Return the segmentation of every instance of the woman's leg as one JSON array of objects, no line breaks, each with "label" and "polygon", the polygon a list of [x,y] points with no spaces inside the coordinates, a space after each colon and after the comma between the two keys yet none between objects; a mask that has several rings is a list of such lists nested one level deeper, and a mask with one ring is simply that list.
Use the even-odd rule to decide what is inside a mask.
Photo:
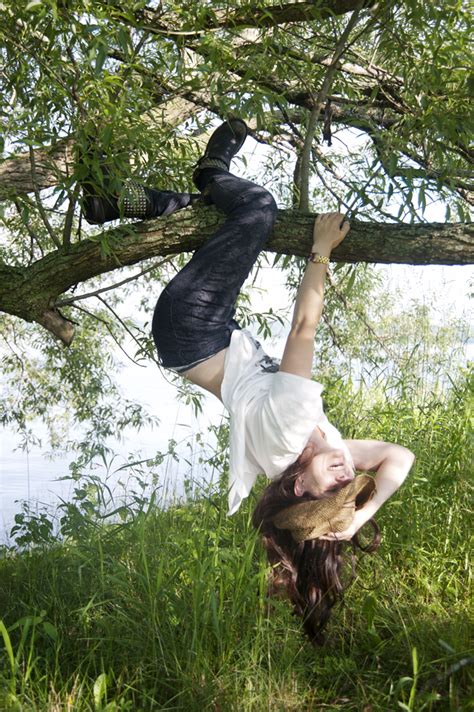
[{"label": "woman's leg", "polygon": [[152,330],[162,365],[179,370],[208,358],[228,346],[232,331],[239,327],[233,318],[235,311],[235,302],[242,286],[272,230],[276,215],[276,205],[274,199],[266,189],[221,170],[207,169],[204,193],[227,217],[225,222],[193,256],[190,261],[168,285],[160,296],[154,314]]}]

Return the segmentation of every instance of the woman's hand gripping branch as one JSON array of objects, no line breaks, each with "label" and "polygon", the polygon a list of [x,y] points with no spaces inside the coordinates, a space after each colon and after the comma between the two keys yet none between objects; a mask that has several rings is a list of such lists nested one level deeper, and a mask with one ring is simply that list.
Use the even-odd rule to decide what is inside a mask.
[{"label": "woman's hand gripping branch", "polygon": [[[323,262],[316,262],[309,260],[296,298],[291,328],[286,344],[280,368],[281,371],[307,378],[311,378],[314,347],[314,337],[322,314],[324,294],[324,286],[327,269],[327,264]],[[333,249],[339,245],[345,238],[350,228],[349,224],[341,213],[326,213],[318,216],[314,222],[312,255],[322,258],[329,258]]]},{"label": "woman's hand gripping branch", "polygon": [[325,256],[330,257],[331,252],[343,241],[349,231],[350,227],[349,222],[344,219],[344,215],[340,213],[326,213],[318,215],[315,221],[313,231],[313,243],[312,252]]}]

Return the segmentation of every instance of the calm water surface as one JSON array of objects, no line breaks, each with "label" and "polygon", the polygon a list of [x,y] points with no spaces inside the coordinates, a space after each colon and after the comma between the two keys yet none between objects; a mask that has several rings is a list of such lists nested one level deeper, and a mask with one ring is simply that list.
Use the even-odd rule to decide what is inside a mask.
[{"label": "calm water surface", "polygon": [[68,499],[72,493],[72,483],[68,481],[61,481],[57,479],[68,475],[69,458],[61,461],[47,461],[41,453],[9,452],[5,446],[1,452],[0,469],[0,541],[4,540],[5,534],[12,526],[15,514],[21,510],[21,505],[17,500],[27,500],[33,503],[41,503],[50,504],[57,501],[61,498]]},{"label": "calm water surface", "polygon": [[[51,461],[39,448],[32,448],[28,453],[19,449],[14,449],[14,438],[8,431],[0,429],[0,544],[9,541],[8,533],[13,525],[15,515],[22,510],[21,502],[26,501],[33,510],[40,511],[45,505],[54,508],[63,501],[71,500],[76,483],[72,480],[61,479],[70,476],[69,465],[75,458],[69,453]],[[111,448],[116,454],[108,472],[101,462],[87,469],[87,473],[96,476],[110,487],[116,499],[125,498],[135,493],[140,496],[143,492],[129,469],[118,469],[127,463],[128,447],[133,447],[135,452],[140,452],[138,459],[153,458],[159,450],[166,453],[169,433],[164,432],[159,439],[156,432],[151,431],[129,439],[124,443],[114,443]],[[169,456],[158,469],[160,499],[165,502],[183,494],[183,483],[192,469],[193,479],[200,481],[209,480],[213,475],[198,462],[200,451],[191,452],[187,444],[193,439],[188,427],[181,431],[175,428],[174,435],[177,441],[184,440],[178,448],[178,453],[184,457],[178,462]],[[154,486],[150,479],[144,493],[149,493]],[[188,437],[182,438],[184,432]],[[165,434],[165,442],[161,442]]]}]

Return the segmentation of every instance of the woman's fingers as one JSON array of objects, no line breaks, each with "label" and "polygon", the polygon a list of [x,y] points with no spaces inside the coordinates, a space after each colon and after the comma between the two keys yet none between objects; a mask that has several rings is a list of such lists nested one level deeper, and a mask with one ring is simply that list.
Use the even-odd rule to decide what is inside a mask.
[{"label": "woman's fingers", "polygon": [[318,537],[319,539],[331,541],[344,541],[352,539],[354,533],[351,528],[342,532],[328,532],[326,535]]},{"label": "woman's fingers", "polygon": [[315,224],[319,224],[324,223],[328,226],[335,227],[337,226],[340,230],[343,230],[346,234],[350,227],[350,223],[345,219],[345,215],[341,213],[337,212],[331,213],[323,213],[318,215],[315,220]]},{"label": "woman's fingers", "polygon": [[317,216],[314,223],[313,236],[314,243],[313,247],[321,246],[331,250],[342,242],[350,229],[350,225],[342,213],[324,213]]},{"label": "woman's fingers", "polygon": [[340,225],[340,229],[344,236],[349,232],[350,228],[350,224],[347,220],[343,220],[342,224],[341,222]]}]

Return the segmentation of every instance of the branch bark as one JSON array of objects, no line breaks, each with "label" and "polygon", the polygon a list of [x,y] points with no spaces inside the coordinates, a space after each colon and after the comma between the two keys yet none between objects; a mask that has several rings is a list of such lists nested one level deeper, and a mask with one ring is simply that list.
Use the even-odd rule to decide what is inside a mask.
[{"label": "branch bark", "polygon": [[[126,227],[133,232],[125,235],[122,227],[111,229],[106,232],[109,245],[113,246],[113,254],[103,255],[98,240],[84,240],[70,246],[68,250],[62,247],[27,267],[21,268],[0,264],[0,310],[27,320],[39,323],[67,345],[73,340],[74,327],[70,320],[59,312],[56,305],[59,296],[73,286],[104,273],[154,257],[168,255],[198,249],[223,221],[224,217],[212,208],[195,207],[186,209],[166,218],[152,220]],[[405,225],[373,222],[367,223],[354,221],[349,238],[342,243],[333,254],[333,261],[418,264],[469,264],[474,262],[474,224],[427,224]],[[311,250],[314,215],[279,210],[277,222],[267,248],[272,252],[304,256]]]},{"label": "branch bark", "polygon": [[36,188],[41,190],[55,186],[62,177],[71,173],[73,166],[73,139],[66,139],[58,142],[55,146],[33,150],[35,169],[35,178],[32,174],[30,153],[26,152],[3,161],[0,165],[0,201],[20,194],[34,192]]},{"label": "branch bark", "polygon": [[[64,177],[72,174],[72,162],[73,142],[70,140],[55,147],[35,150],[35,157],[38,188],[41,190],[54,187]],[[31,172],[30,159],[27,152],[5,160],[0,166],[0,201],[34,191],[34,187]],[[375,108],[354,108],[345,104],[337,105],[337,97],[331,97],[332,105],[332,114],[331,119],[334,124],[348,126],[365,131],[376,126],[383,129],[388,129],[398,120],[381,109]],[[191,115],[208,107],[205,97],[201,97],[197,92],[190,93],[172,103],[178,117],[183,121]],[[309,109],[310,97],[307,92],[291,93],[291,102]],[[293,116],[295,122],[301,122],[306,117],[296,112]],[[161,108],[156,107],[157,120],[161,120]],[[170,114],[166,111],[167,119]]]},{"label": "branch bark", "polygon": [[[281,24],[304,22],[316,19],[325,19],[351,12],[360,4],[358,0],[314,0],[310,2],[287,3],[262,8],[252,2],[232,14],[220,13],[213,22],[206,23],[206,29],[216,29],[226,27],[270,27]],[[374,0],[367,2],[367,0],[362,5],[369,6],[375,4]]]},{"label": "branch bark", "polygon": [[[183,24],[182,16],[161,15],[157,21],[155,12],[147,9],[142,13],[137,13],[137,26],[145,28],[151,33],[155,32],[169,36],[184,36],[188,38],[198,37],[205,31],[244,28],[250,27],[254,28],[273,27],[284,24],[299,23],[326,19],[353,11],[359,3],[358,0],[313,0],[308,2],[285,3],[263,7],[253,2],[249,2],[233,12],[225,10],[209,13],[208,19],[201,20],[200,30],[188,29]],[[363,5],[369,7],[375,4],[374,0],[365,1]]]}]

